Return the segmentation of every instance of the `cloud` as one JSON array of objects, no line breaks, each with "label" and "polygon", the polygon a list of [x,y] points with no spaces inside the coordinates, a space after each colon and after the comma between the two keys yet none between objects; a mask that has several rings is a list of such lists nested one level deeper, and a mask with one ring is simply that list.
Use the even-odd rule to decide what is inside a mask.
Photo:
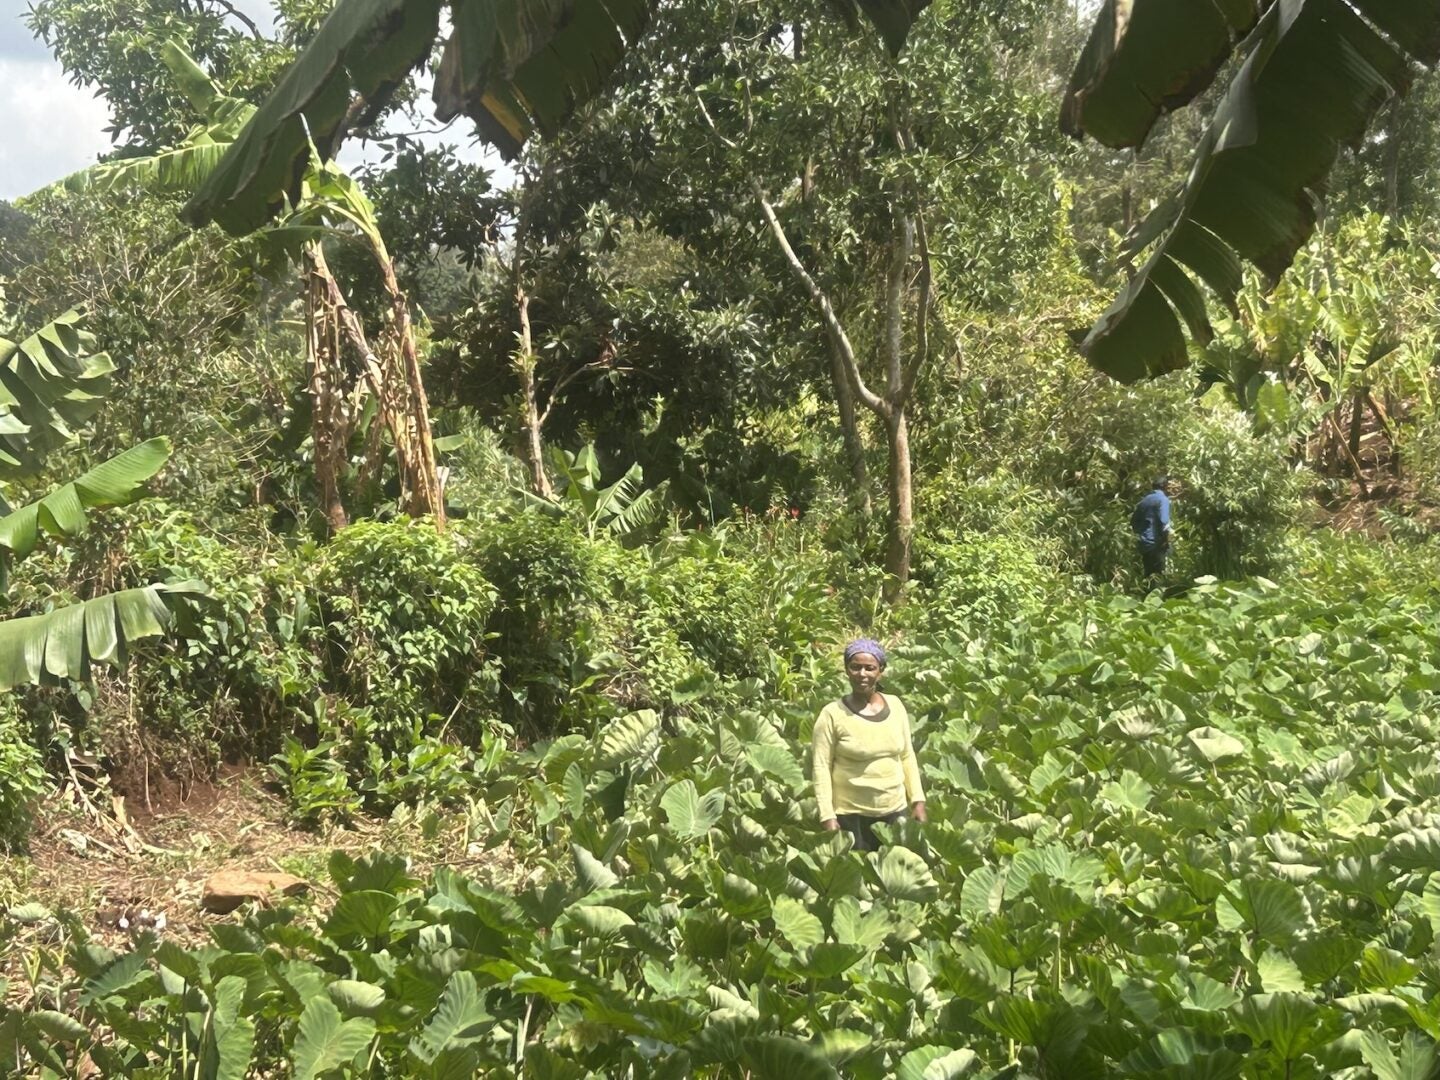
[{"label": "cloud", "polygon": [[[0,13],[0,170],[0,199],[14,200],[90,165],[113,148],[105,129],[109,122],[108,106],[89,89],[73,86],[41,41],[34,39],[18,15]],[[461,161],[477,163],[490,169],[497,187],[513,182],[514,172],[491,148],[475,143],[470,123],[463,118],[439,132],[424,130],[434,123],[428,104],[428,82],[422,88],[422,104],[415,122],[425,131],[416,138],[430,148],[445,142],[454,145]],[[353,169],[364,163],[378,163],[384,153],[380,147],[352,140],[342,149],[341,165]],[[271,19],[265,0],[239,0],[236,6],[254,16],[263,29]],[[403,117],[397,126],[406,126]],[[11,0],[0,0],[1,7]]]},{"label": "cloud", "polygon": [[22,58],[31,59],[41,59],[49,55],[44,43],[33,36],[24,21],[26,11],[0,13],[0,59]]},{"label": "cloud", "polygon": [[0,117],[4,117],[0,157],[0,197],[7,200],[22,196],[89,165],[111,147],[104,129],[109,121],[107,106],[90,91],[69,84],[57,62],[44,55],[34,58],[20,58],[0,52]]}]

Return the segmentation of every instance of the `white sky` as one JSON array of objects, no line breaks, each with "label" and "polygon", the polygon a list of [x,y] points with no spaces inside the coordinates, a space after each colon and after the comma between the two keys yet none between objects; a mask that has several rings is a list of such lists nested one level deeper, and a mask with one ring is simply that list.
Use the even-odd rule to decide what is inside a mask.
[{"label": "white sky", "polygon": [[[23,21],[29,0],[0,0],[0,199],[14,200],[91,164],[111,148],[105,129],[109,119],[105,102],[93,96],[93,90],[73,86],[43,43],[33,38]],[[418,140],[431,146],[443,142],[456,146],[462,160],[481,163],[498,173],[497,182],[503,182],[511,173],[492,150],[473,144],[470,123],[462,117],[440,134],[420,134]],[[268,0],[238,0],[236,6],[250,14],[263,29],[271,24]],[[351,142],[342,149],[340,163],[350,168],[380,151]],[[437,127],[432,117],[425,116],[425,128]]]}]

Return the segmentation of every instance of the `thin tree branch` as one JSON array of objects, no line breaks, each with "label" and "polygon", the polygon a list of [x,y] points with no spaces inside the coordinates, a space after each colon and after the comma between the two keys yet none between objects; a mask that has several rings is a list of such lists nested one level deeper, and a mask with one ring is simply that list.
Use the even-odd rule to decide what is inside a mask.
[{"label": "thin tree branch", "polygon": [[[826,334],[841,359],[852,390],[865,406],[882,417],[888,417],[891,410],[888,402],[870,389],[864,382],[850,341],[827,295],[808,272],[794,250],[758,178],[750,176],[750,184],[764,217],[786,260],[809,294],[819,311]],[[701,115],[714,135],[729,149],[740,150],[738,144],[719,131],[698,91],[695,96]]]},{"label": "thin tree branch", "polygon": [[698,106],[704,119],[714,135],[726,146],[731,149],[738,149],[738,143],[720,133],[711,116],[698,90],[695,95]]},{"label": "thin tree branch", "polygon": [[216,4],[245,25],[251,33],[255,40],[262,42],[266,40],[253,20],[227,0],[213,0]]},{"label": "thin tree branch", "polygon": [[888,417],[891,411],[890,402],[876,394],[866,385],[860,371],[852,345],[826,294],[810,275],[793,249],[775,212],[758,180],[752,177],[751,186],[770,229],[787,261],[808,292],[819,311],[824,328],[841,356],[853,392],[867,408],[884,417]]},{"label": "thin tree branch", "polygon": [[601,357],[572,369],[559,378],[549,392],[546,406],[538,415],[538,425],[543,428],[554,406],[562,391],[577,378],[589,372],[603,370],[611,367],[608,358],[614,355],[610,348],[602,349]]},{"label": "thin tree branch", "polygon": [[894,409],[903,409],[905,402],[905,369],[903,351],[904,327],[904,300],[907,272],[911,251],[914,228],[914,221],[903,209],[897,208],[891,244],[891,258],[886,281],[886,304],[885,345],[887,369],[887,400]]},{"label": "thin tree branch", "polygon": [[916,349],[904,368],[901,386],[901,401],[908,401],[919,373],[929,356],[929,324],[934,298],[932,269],[926,229],[923,216],[917,211],[914,218],[916,247],[920,258],[920,270],[917,281],[918,288],[916,322]]}]

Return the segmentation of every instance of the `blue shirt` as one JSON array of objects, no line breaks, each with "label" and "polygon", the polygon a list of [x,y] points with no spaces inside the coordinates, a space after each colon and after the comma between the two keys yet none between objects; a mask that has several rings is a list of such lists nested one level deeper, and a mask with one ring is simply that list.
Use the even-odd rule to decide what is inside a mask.
[{"label": "blue shirt", "polygon": [[1171,525],[1170,500],[1163,490],[1156,488],[1140,500],[1132,514],[1131,525],[1142,548],[1153,549],[1164,544]]}]

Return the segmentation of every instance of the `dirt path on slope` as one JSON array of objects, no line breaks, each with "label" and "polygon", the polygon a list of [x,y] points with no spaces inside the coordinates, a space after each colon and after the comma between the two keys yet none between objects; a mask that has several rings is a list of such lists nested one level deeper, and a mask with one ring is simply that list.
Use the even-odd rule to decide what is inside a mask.
[{"label": "dirt path on slope", "polygon": [[[426,820],[404,810],[388,821],[365,820],[352,827],[315,832],[298,830],[286,824],[284,801],[263,786],[261,773],[252,769],[231,769],[214,782],[152,787],[148,806],[130,807],[130,800],[77,796],[73,788],[64,788],[40,807],[28,854],[0,857],[0,914],[31,903],[76,917],[92,941],[123,951],[137,930],[156,925],[165,937],[188,949],[211,941],[210,928],[217,923],[241,921],[249,905],[229,915],[212,915],[199,905],[205,879],[219,870],[274,871],[293,874],[313,884],[311,895],[298,903],[327,905],[332,893],[326,865],[335,848],[357,856],[376,848],[407,855],[418,877],[443,864],[499,887],[513,886],[520,873],[508,848],[485,849],[473,840],[464,811],[435,811]],[[63,946],[66,932],[49,919],[21,930],[0,959],[0,978],[9,979],[8,998],[25,997],[24,956],[30,949]],[[95,812],[101,802],[110,803],[100,815]]]}]

